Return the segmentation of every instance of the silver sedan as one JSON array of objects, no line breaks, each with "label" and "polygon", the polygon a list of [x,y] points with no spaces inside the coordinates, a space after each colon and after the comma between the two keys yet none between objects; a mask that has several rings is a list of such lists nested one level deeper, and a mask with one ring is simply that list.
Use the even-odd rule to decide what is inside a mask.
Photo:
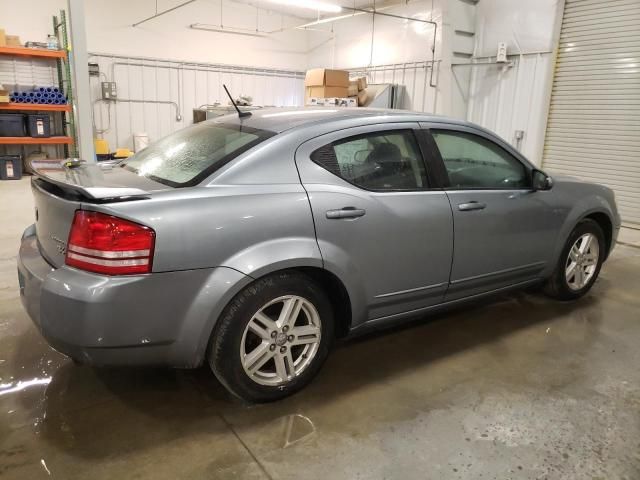
[{"label": "silver sedan", "polygon": [[588,292],[615,243],[620,223],[612,190],[603,186],[546,175],[498,136],[467,122],[414,113],[378,109],[262,109],[249,116],[226,116],[178,131],[117,165],[98,165],[75,161],[37,163],[32,183],[36,206],[35,223],[23,233],[18,268],[22,297],[27,311],[50,344],[79,363],[98,365],[166,365],[193,369],[207,362],[218,379],[235,395],[249,401],[274,401],[307,385],[322,366],[334,339],[379,328],[508,289],[540,285],[552,298],[574,300]]}]

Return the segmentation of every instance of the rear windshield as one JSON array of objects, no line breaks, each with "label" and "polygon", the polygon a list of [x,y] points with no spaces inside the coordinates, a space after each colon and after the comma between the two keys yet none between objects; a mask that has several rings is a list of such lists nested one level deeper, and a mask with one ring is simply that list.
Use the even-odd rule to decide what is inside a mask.
[{"label": "rear windshield", "polygon": [[195,185],[212,173],[242,153],[275,134],[271,132],[234,124],[203,122],[176,132],[152,144],[121,163],[121,167],[161,183],[175,187],[182,187]]}]

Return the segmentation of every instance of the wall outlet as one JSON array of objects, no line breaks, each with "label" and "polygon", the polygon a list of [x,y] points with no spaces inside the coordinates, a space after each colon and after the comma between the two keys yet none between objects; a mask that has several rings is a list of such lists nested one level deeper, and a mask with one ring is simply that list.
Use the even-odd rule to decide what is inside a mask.
[{"label": "wall outlet", "polygon": [[513,144],[516,149],[520,151],[522,146],[523,140],[525,135],[525,131],[523,130],[515,130],[514,133],[514,139]]},{"label": "wall outlet", "polygon": [[507,55],[507,44],[504,42],[499,42],[498,45],[496,62],[500,63],[504,63],[508,62]]}]

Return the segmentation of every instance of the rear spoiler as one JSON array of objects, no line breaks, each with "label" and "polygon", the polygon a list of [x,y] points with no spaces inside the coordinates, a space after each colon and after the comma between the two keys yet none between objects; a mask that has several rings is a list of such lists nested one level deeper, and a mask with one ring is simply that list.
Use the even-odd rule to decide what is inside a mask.
[{"label": "rear spoiler", "polygon": [[121,186],[106,178],[104,174],[113,168],[113,164],[102,166],[98,164],[92,164],[76,159],[66,160],[35,160],[31,162],[34,175],[48,183],[52,184],[65,191],[78,194],[90,200],[100,201],[122,199],[130,200],[134,199],[149,198],[150,193],[144,190],[127,186]]}]

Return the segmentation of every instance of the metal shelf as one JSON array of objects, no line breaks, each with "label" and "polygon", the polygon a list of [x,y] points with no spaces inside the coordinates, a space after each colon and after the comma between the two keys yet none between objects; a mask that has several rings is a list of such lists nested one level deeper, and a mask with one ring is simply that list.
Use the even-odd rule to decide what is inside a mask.
[{"label": "metal shelf", "polygon": [[[50,127],[61,135],[48,138],[16,137],[0,137],[0,145],[45,145],[60,146],[55,149],[57,157],[77,157],[77,141],[73,110],[73,93],[69,62],[71,50],[67,34],[66,15],[65,10],[60,10],[60,17],[52,16],[53,33],[58,39],[59,49],[55,50],[43,48],[30,48],[19,46],[0,46],[0,58],[14,58],[16,62],[19,57],[24,62],[32,64],[40,59],[50,60],[56,66],[57,76],[55,82],[60,91],[64,93],[67,99],[67,104],[63,105],[17,103],[0,104],[0,113],[9,112],[50,112],[56,114],[51,116],[56,124],[61,123],[61,127]],[[27,154],[29,149],[22,148],[23,155]],[[20,83],[16,80],[12,82],[5,81],[5,83]]]},{"label": "metal shelf", "polygon": [[39,111],[62,112],[71,112],[71,105],[67,104],[62,105],[40,104],[8,103],[10,104],[0,104],[0,111]]},{"label": "metal shelf", "polygon": [[0,49],[0,55],[26,56],[29,57],[52,58],[60,58],[65,59],[67,55],[64,50],[52,50],[31,48],[7,46],[2,46]]},{"label": "metal shelf", "polygon": [[74,140],[70,137],[66,136],[56,136],[52,137],[44,138],[22,137],[0,137],[0,145],[29,145],[40,144],[49,145],[72,144]]}]

